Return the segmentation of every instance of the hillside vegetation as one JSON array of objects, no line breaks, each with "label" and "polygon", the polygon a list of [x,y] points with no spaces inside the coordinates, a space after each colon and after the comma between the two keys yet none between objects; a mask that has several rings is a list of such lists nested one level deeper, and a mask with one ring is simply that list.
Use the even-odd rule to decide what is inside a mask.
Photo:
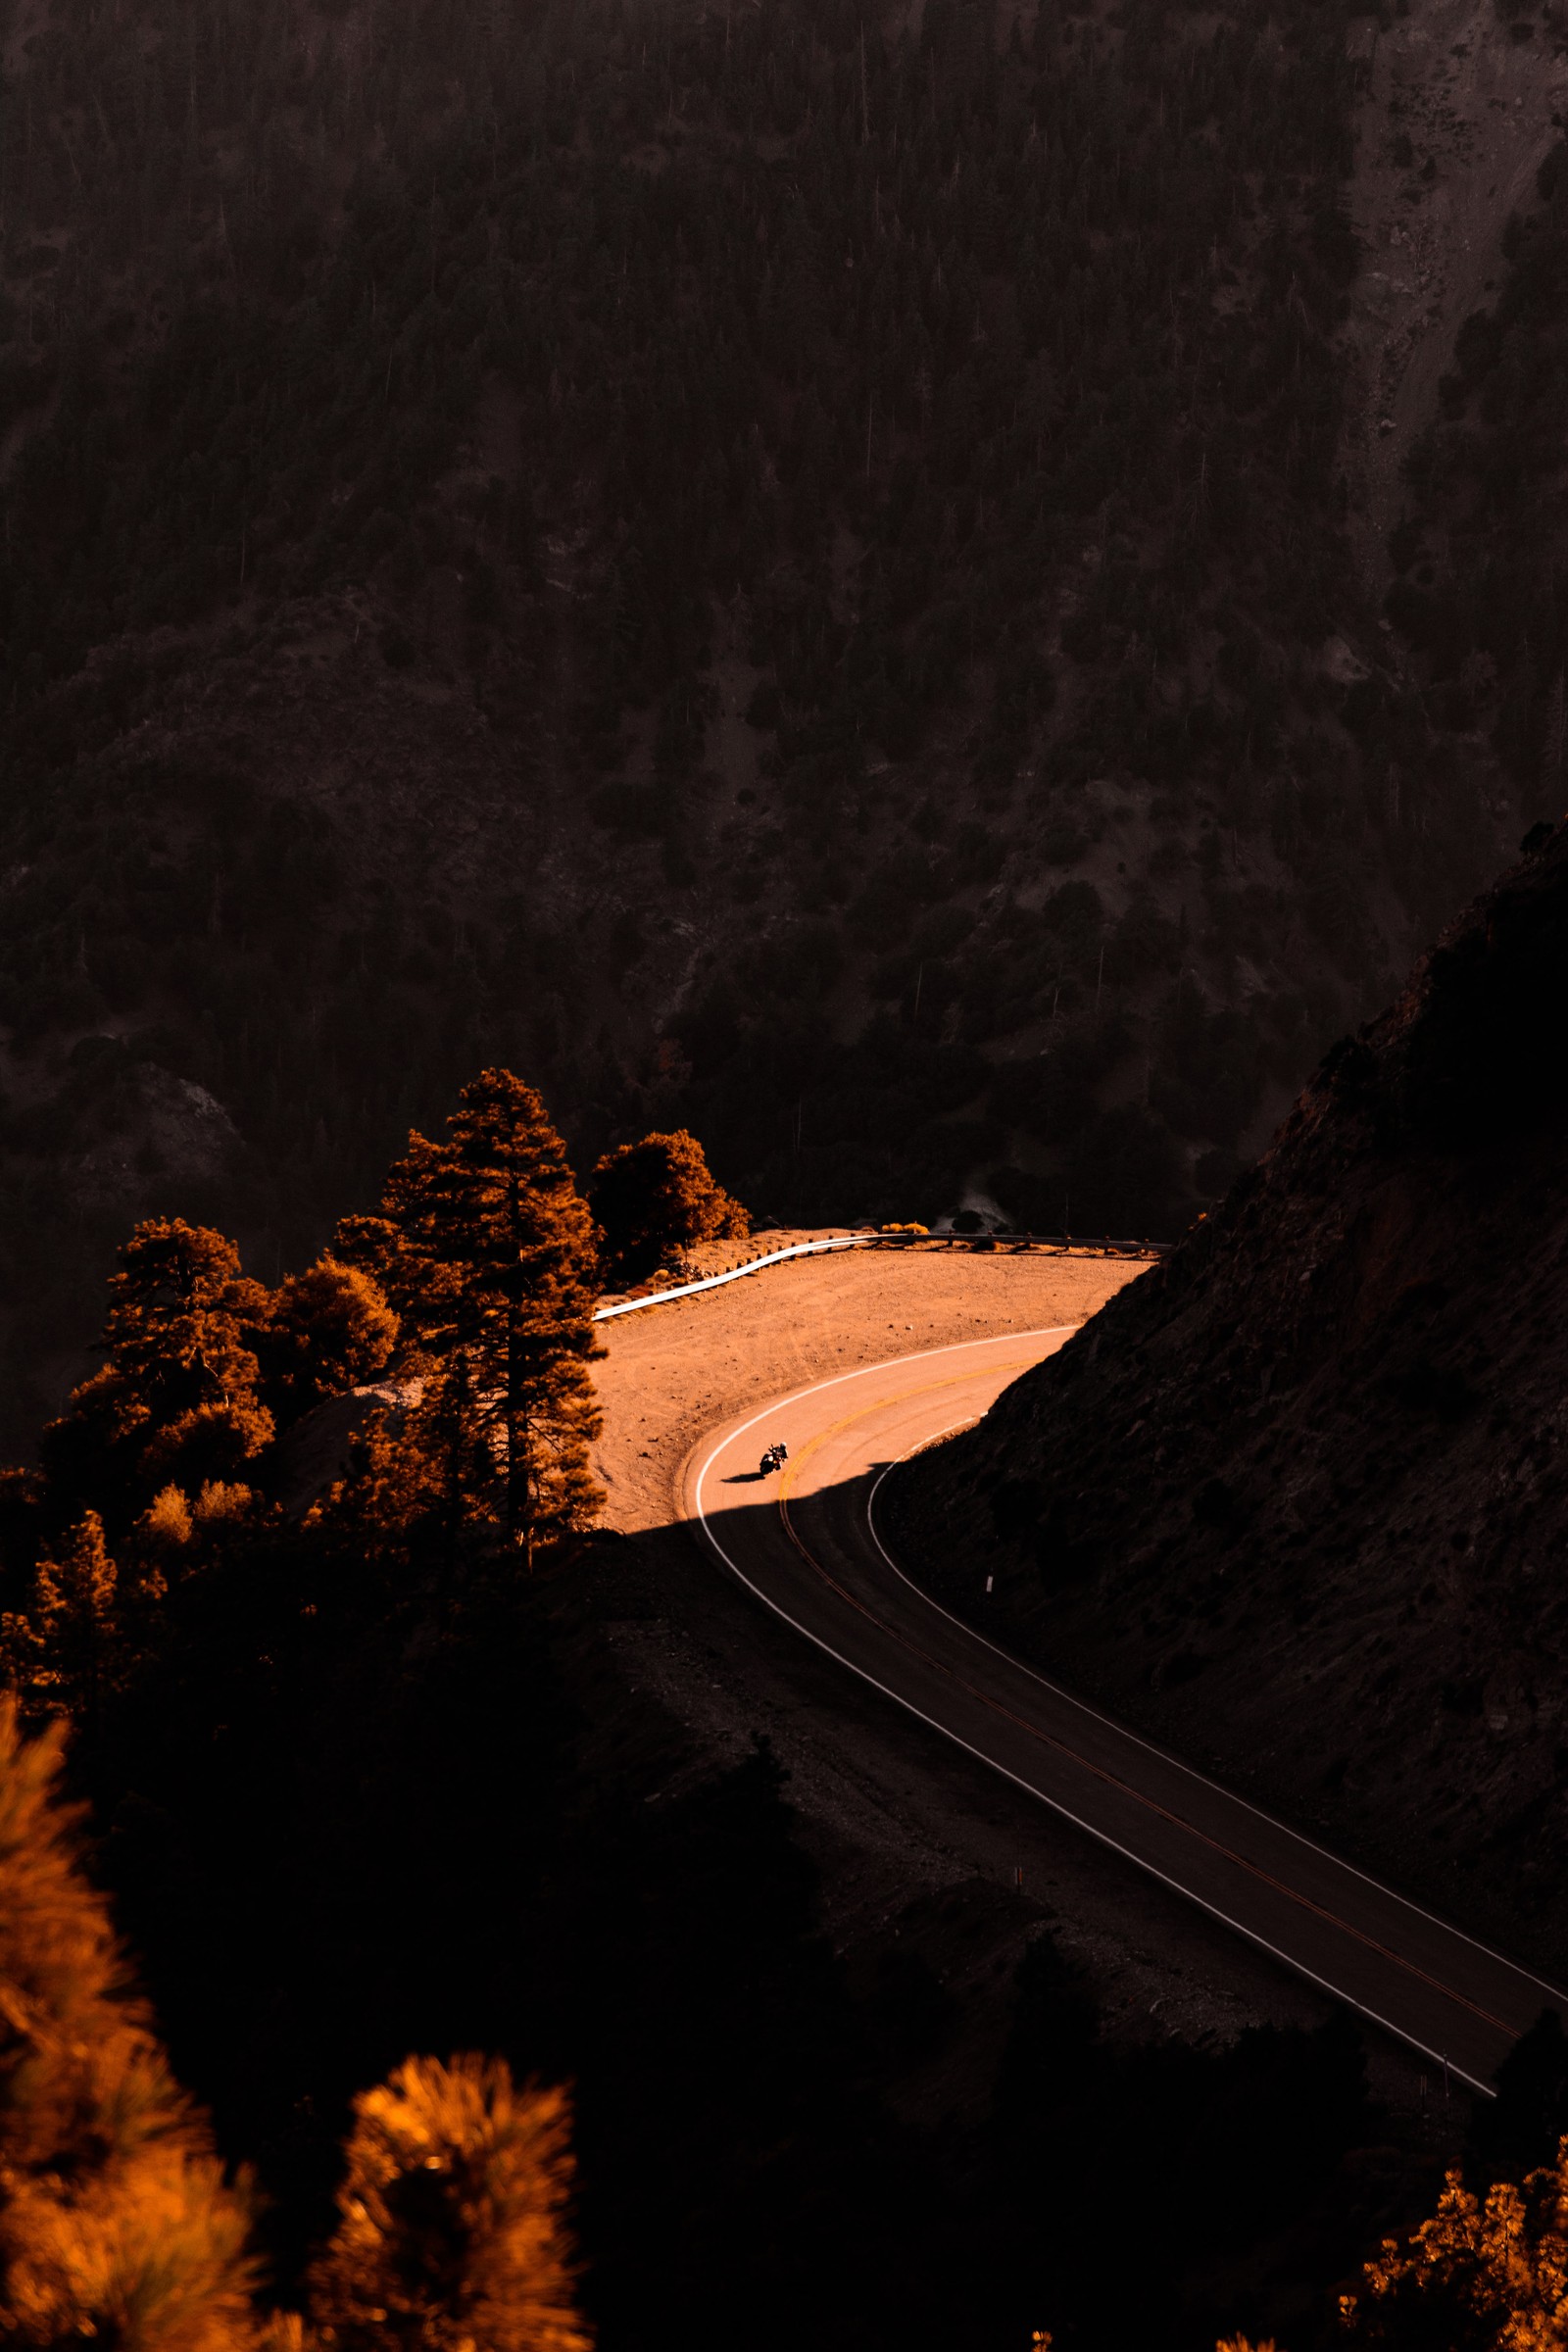
[{"label": "hillside vegetation", "polygon": [[[128,2304],[143,2352],[447,2352],[655,2347],[731,2345],[738,2309],[759,2352],[1017,2343],[1045,2316],[1064,2346],[1210,2345],[1224,2323],[1292,2324],[1302,2352],[1328,2340],[1331,2285],[1383,2230],[1414,2220],[1435,2182],[1425,2129],[1375,2104],[1355,2029],[1346,2019],[1186,2041],[1162,2020],[1099,2016],[1092,1986],[1052,1940],[1049,1905],[963,1864],[826,1916],[819,1880],[765,1738],[725,1744],[680,1731],[629,1633],[677,1601],[658,1540],[594,1538],[585,1463],[587,1211],[530,1090],[491,1070],[391,1170],[375,1213],[348,1219],[333,1256],[271,1289],[243,1275],[220,1233],[149,1219],[122,1247],[96,1371],[43,1440],[44,1470],[0,1475],[0,1976],[11,2018],[0,2127],[0,2321],[26,2346],[114,2331]],[[47,1802],[69,1726],[69,1788],[91,1803],[92,1861],[142,1962],[170,2063]],[[1126,2212],[1104,2189],[1135,2146],[1150,2186],[1136,2274],[1105,2308]],[[576,2182],[565,2138],[564,2083],[574,2085]]]},{"label": "hillside vegetation", "polygon": [[1394,1009],[1332,1052],[1262,1161],[1169,1258],[1121,1292],[1058,1355],[1008,1391],[980,1428],[924,1457],[899,1489],[904,1528],[946,1598],[974,1611],[993,1574],[1009,1640],[1286,1810],[1561,1981],[1568,1957],[1562,1864],[1568,1838],[1568,1618],[1555,1569],[1568,1511],[1560,1324],[1568,1251],[1562,1194],[1568,1116],[1558,1040],[1568,1004],[1568,828],[1561,828],[1447,932]]},{"label": "hillside vegetation", "polygon": [[1431,741],[1421,703],[1370,710],[1353,648],[1369,631],[1342,544],[1336,333],[1357,258],[1343,209],[1354,91],[1342,6],[1172,15],[1156,0],[999,13],[975,0],[932,0],[916,21],[821,0],[759,7],[459,10],[408,0],[264,11],[14,0],[0,101],[1,706],[7,710],[0,1152],[15,1427],[60,1394],[115,1234],[143,1211],[221,1215],[269,1273],[304,1257],[470,1067],[505,1060],[536,1071],[581,1155],[654,1124],[699,1126],[721,1179],[774,1217],[935,1214],[978,1182],[1019,1222],[1169,1231],[1223,1187],[1328,1036],[1376,996],[1514,823],[1449,760],[1413,795],[1389,789],[1390,728],[1408,770]]},{"label": "hillside vegetation", "polygon": [[1553,402],[1564,354],[1563,296],[1568,287],[1568,143],[1557,143],[1539,168],[1529,202],[1507,220],[1495,298],[1466,318],[1438,389],[1438,410],[1406,461],[1404,510],[1389,541],[1396,576],[1386,599],[1386,612],[1406,643],[1429,708],[1450,739],[1477,733],[1527,793],[1534,788],[1558,814],[1568,780],[1568,723],[1563,671],[1568,659],[1568,578],[1561,564],[1566,508]]}]

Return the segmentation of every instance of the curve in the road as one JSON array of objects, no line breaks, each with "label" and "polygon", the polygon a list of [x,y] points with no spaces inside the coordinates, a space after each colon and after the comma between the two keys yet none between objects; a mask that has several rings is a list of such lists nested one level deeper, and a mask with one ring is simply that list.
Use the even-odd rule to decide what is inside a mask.
[{"label": "curve in the road", "polygon": [[[809,1385],[728,1428],[687,1464],[687,1510],[732,1574],[793,1629],[872,1687],[1136,1866],[1487,2095],[1489,2075],[1545,2003],[1568,2005],[1562,1993],[1049,1682],[933,1601],[901,1571],[875,1526],[875,1495],[897,1462],[981,1414],[1008,1382],[1062,1343],[1072,1325],[928,1349]],[[762,1428],[788,1442],[792,1457],[775,1493],[749,1463]],[[719,1487],[763,1489],[757,1500],[720,1499]]]}]

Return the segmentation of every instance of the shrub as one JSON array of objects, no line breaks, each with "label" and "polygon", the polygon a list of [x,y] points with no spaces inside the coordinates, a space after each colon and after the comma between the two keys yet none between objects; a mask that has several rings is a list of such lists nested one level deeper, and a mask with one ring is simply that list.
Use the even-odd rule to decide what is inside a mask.
[{"label": "shrub", "polygon": [[746,1236],[751,1230],[749,1213],[714,1182],[698,1140],[683,1129],[670,1134],[652,1134],[603,1156],[596,1167],[589,1202],[601,1231],[604,1264],[611,1277],[631,1281],[652,1270],[669,1250],[706,1239]]}]

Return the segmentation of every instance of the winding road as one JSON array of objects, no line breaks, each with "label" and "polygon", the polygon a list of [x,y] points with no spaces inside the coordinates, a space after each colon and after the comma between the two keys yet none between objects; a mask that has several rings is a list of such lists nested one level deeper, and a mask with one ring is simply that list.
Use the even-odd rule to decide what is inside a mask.
[{"label": "winding road", "polygon": [[[1568,1996],[1403,1898],[1034,1673],[934,1603],[903,1575],[877,1529],[876,1493],[888,1470],[921,1446],[982,1415],[1009,1382],[1064,1343],[1072,1325],[924,1350],[811,1385],[706,1439],[684,1470],[685,1509],[728,1570],[789,1626],[895,1701],[1170,1888],[1486,2095],[1496,2064],[1545,2005],[1568,2009]],[[761,1479],[757,1466],[764,1446],[781,1438],[791,1455],[782,1478]]]}]

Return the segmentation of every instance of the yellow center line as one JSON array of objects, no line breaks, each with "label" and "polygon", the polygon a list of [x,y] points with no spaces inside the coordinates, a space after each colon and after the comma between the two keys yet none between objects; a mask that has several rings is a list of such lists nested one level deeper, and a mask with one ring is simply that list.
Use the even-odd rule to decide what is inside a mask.
[{"label": "yellow center line", "polygon": [[954,1387],[970,1385],[991,1375],[994,1370],[1005,1374],[1032,1368],[1045,1358],[1032,1357],[982,1370],[956,1374],[880,1397],[873,1403],[856,1410],[816,1433],[787,1464],[778,1489],[779,1508],[785,1509],[799,1472],[829,1438],[893,1405]]}]

